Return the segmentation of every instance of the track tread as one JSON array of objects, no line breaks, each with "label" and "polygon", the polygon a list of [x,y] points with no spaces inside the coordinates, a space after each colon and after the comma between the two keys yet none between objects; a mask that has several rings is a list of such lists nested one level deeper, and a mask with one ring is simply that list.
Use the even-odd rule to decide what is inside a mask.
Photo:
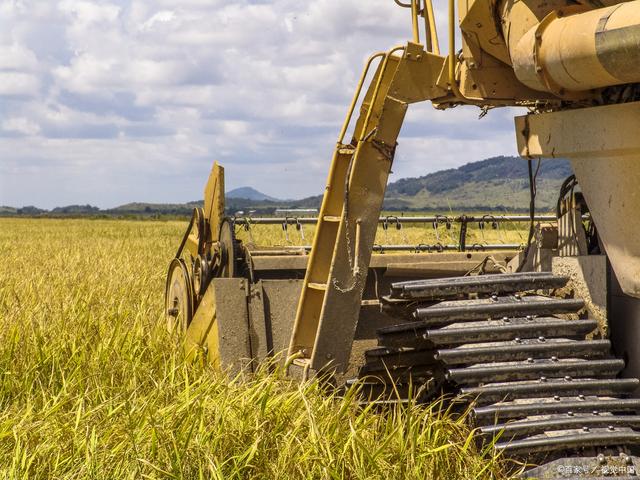
[{"label": "track tread", "polygon": [[596,320],[576,318],[586,305],[582,299],[564,299],[546,296],[542,290],[549,291],[566,285],[568,278],[548,273],[526,273],[399,282],[392,284],[388,300],[390,311],[402,312],[399,318],[408,318],[411,311],[413,319],[377,330],[379,347],[365,353],[366,362],[360,372],[362,389],[369,401],[382,405],[402,403],[406,394],[419,388],[415,381],[429,382],[429,388],[421,390],[420,400],[427,401],[442,393],[458,395],[455,401],[473,402],[472,412],[482,437],[491,439],[500,434],[494,447],[515,457],[539,452],[547,460],[571,451],[580,452],[585,448],[601,449],[640,445],[640,399],[625,398],[640,387],[640,380],[616,378],[626,363],[611,356],[610,340],[585,337],[598,329]]}]

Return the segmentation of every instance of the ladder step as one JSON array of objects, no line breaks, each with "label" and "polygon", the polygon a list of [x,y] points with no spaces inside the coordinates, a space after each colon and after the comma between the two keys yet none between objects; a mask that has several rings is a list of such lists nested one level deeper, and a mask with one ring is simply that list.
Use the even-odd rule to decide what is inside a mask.
[{"label": "ladder step", "polygon": [[316,283],[310,282],[307,284],[308,288],[316,290],[325,291],[327,290],[327,284],[325,283]]},{"label": "ladder step", "polygon": [[323,215],[323,220],[327,222],[333,222],[338,223],[341,221],[341,217],[339,216],[335,216],[325,215],[324,217]]},{"label": "ladder step", "polygon": [[356,150],[355,148],[347,147],[341,147],[343,148],[338,148],[338,153],[342,155],[352,155],[354,154]]}]

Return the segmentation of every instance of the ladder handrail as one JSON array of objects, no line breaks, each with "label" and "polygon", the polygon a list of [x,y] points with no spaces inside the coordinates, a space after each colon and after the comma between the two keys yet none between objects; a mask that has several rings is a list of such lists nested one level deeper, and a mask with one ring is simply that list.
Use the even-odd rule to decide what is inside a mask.
[{"label": "ladder handrail", "polygon": [[338,140],[338,144],[342,144],[353,115],[357,102],[362,90],[367,75],[372,63],[376,58],[385,56],[385,52],[377,52],[370,56],[366,63],[362,73],[357,87],[353,98],[352,99],[347,115],[342,128],[340,132]]},{"label": "ladder handrail", "polygon": [[359,139],[357,140],[360,142],[364,140],[369,134],[365,134],[367,126],[370,120],[375,104],[377,100],[384,75],[389,59],[392,55],[394,53],[401,50],[403,51],[406,50],[406,46],[397,46],[388,51],[384,56],[380,71],[372,96],[368,110],[364,121],[362,125],[362,131]]}]

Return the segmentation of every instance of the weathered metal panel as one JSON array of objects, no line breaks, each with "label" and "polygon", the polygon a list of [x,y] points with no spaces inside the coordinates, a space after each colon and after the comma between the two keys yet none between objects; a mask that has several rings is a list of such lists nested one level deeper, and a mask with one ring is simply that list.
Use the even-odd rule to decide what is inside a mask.
[{"label": "weathered metal panel", "polygon": [[269,355],[271,350],[270,339],[267,330],[265,312],[263,282],[259,280],[256,284],[250,285],[250,291],[248,299],[248,316],[249,332],[252,358],[258,362],[264,361]]},{"label": "weathered metal panel", "polygon": [[[274,354],[283,354],[283,360],[289,343],[295,318],[297,302],[302,286],[302,280],[264,280],[260,282],[263,297],[259,300],[256,295],[251,295],[249,310],[253,311],[263,305],[264,309],[265,332],[270,351]],[[362,306],[357,324],[353,349],[349,363],[349,373],[353,374],[363,362],[363,352],[376,344],[376,330],[390,325],[397,321],[381,312],[377,303]]]},{"label": "weathered metal panel", "polygon": [[624,292],[635,297],[640,297],[640,223],[635,212],[640,211],[640,196],[637,191],[640,180],[640,170],[637,165],[640,158],[640,136],[635,133],[640,127],[640,101],[622,104],[516,117],[516,130],[520,154],[526,157],[565,157],[569,158],[608,257]]},{"label": "weathered metal panel", "polygon": [[236,374],[252,357],[248,324],[247,296],[248,288],[248,280],[236,278],[229,279],[217,278],[211,281],[215,289],[215,306],[219,360],[221,367],[231,375]]},{"label": "weathered metal panel", "polygon": [[302,286],[302,280],[264,280],[262,283],[265,327],[270,339],[270,349],[274,354],[278,354],[282,353],[286,355],[295,319],[298,298],[299,298]]},{"label": "weathered metal panel", "polygon": [[615,353],[627,360],[627,365],[623,373],[624,377],[640,378],[640,299],[624,294],[614,272],[610,272],[609,280],[609,325],[610,335]]}]

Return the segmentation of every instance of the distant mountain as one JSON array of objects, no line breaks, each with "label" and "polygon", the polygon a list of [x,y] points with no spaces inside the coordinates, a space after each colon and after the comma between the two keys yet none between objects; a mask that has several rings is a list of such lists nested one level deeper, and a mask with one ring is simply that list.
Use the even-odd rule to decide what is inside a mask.
[{"label": "distant mountain", "polygon": [[[384,205],[384,210],[407,211],[514,211],[527,211],[529,202],[529,186],[527,162],[520,158],[501,156],[466,164],[458,168],[442,170],[419,177],[400,179],[388,185]],[[100,210],[90,205],[59,207],[50,212],[33,207],[16,208],[0,206],[0,216],[40,216],[44,215],[65,216],[99,215],[120,216],[190,215],[194,207],[202,207],[204,203],[200,200],[181,204],[130,203],[108,210]],[[322,194],[297,200],[280,200],[266,195],[250,187],[241,187],[226,193],[226,205],[228,214],[273,214],[279,208],[319,208],[322,200]],[[554,209],[562,181],[573,172],[568,161],[559,159],[542,161],[537,176],[537,208],[541,211],[550,211]]]},{"label": "distant mountain", "polygon": [[256,201],[268,201],[277,202],[281,200],[271,197],[251,187],[246,186],[244,187],[237,188],[225,193],[227,198],[246,199]]}]

